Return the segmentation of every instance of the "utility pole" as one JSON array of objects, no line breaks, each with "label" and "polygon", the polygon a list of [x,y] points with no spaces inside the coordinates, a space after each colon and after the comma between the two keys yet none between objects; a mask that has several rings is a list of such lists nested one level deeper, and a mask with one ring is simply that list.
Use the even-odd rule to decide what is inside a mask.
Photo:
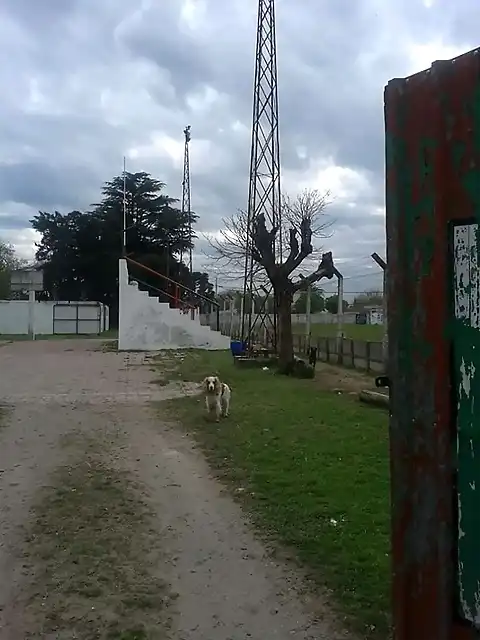
[{"label": "utility pole", "polygon": [[279,133],[275,15],[275,0],[258,0],[258,11],[252,121],[250,171],[247,217],[247,242],[245,259],[243,293],[244,300],[252,300],[248,307],[244,302],[241,320],[241,339],[247,342],[247,349],[251,346],[251,338],[255,331],[255,326],[258,322],[270,336],[274,352],[277,346],[277,308],[276,299],[272,314],[268,313],[268,297],[275,295],[272,286],[268,285],[268,295],[263,306],[255,314],[253,300],[259,297],[259,290],[262,284],[255,275],[255,263],[251,246],[254,224],[259,215],[264,215],[267,225],[279,229],[273,247],[275,262],[282,261],[281,205]]},{"label": "utility pole", "polygon": [[388,366],[388,329],[387,306],[387,262],[380,257],[378,253],[375,252],[371,254],[372,259],[383,269],[383,295],[382,299],[383,315],[383,320],[384,330],[382,344],[382,354],[385,371],[386,373]]},{"label": "utility pole", "polygon": [[311,341],[311,305],[312,287],[311,283],[306,290],[306,340],[307,352],[309,348]]},{"label": "utility pole", "polygon": [[337,334],[336,338],[337,348],[337,356],[338,364],[343,364],[343,324],[344,302],[344,280],[343,276],[335,266],[334,268],[334,274],[337,278]]}]

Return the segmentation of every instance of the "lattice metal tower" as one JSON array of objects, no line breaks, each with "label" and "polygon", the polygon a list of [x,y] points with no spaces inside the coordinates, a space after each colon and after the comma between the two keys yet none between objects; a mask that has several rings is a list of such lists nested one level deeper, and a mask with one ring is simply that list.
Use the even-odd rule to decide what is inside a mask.
[{"label": "lattice metal tower", "polygon": [[[277,343],[277,306],[274,301],[273,288],[266,278],[266,274],[260,274],[258,268],[253,259],[251,243],[253,228],[256,218],[263,213],[268,227],[280,226],[281,205],[279,135],[275,14],[274,0],[259,0],[257,30],[252,128],[249,191],[248,201],[247,246],[245,265],[243,297],[244,302],[241,327],[242,339],[247,340],[250,345],[254,336],[259,333],[275,350]],[[282,260],[281,231],[276,238],[275,254],[277,262]],[[252,301],[265,296],[265,303],[254,311]]]},{"label": "lattice metal tower", "polygon": [[[188,228],[187,232],[190,245],[188,252],[189,252],[188,265],[191,274],[193,268],[192,261],[192,232],[191,209],[191,198],[190,175],[189,144],[191,139],[190,126],[189,124],[183,131],[185,140],[184,147],[184,161],[183,170],[182,193],[182,205],[181,203],[182,219],[184,219],[188,214]],[[183,261],[183,250],[180,257],[180,261]]]}]

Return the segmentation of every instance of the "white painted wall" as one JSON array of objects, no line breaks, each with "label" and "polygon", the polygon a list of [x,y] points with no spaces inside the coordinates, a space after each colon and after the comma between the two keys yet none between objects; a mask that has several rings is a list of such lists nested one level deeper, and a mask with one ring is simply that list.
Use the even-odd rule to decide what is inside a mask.
[{"label": "white painted wall", "polygon": [[225,350],[230,348],[230,339],[207,326],[201,326],[199,317],[192,320],[189,314],[183,314],[180,310],[170,308],[169,304],[159,302],[157,298],[149,296],[147,292],[140,291],[136,282],[129,283],[128,268],[126,260],[119,260],[119,329],[118,346],[119,350],[146,351],[156,351],[164,349],[197,348],[212,350]]},{"label": "white painted wall", "polygon": [[[104,330],[109,329],[109,310],[105,305],[94,302],[55,302],[50,301],[46,302],[35,302],[34,309],[34,332],[38,335],[67,334],[98,334],[99,329]],[[29,331],[29,301],[18,301],[0,300],[0,335],[27,335]],[[78,323],[77,320],[77,309],[78,311]]]}]

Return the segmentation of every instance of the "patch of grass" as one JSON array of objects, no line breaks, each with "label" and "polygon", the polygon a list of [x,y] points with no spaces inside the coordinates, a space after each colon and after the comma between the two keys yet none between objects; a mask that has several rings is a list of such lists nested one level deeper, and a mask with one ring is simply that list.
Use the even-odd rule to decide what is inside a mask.
[{"label": "patch of grass", "polygon": [[[359,340],[377,342],[382,342],[384,331],[383,325],[358,325],[349,323],[344,325],[342,329],[345,338]],[[313,337],[335,337],[337,334],[337,324],[311,323],[311,332]],[[293,323],[293,333],[299,335],[305,335],[306,325],[299,323]]]},{"label": "patch of grass", "polygon": [[114,352],[118,351],[118,340],[114,339],[109,339],[102,343],[102,350],[105,352]]},{"label": "patch of grass", "polygon": [[300,380],[277,375],[269,370],[235,368],[230,354],[210,352],[190,352],[177,361],[177,370],[170,375],[194,381],[215,373],[232,386],[231,416],[218,425],[201,417],[204,412],[202,397],[171,401],[168,406],[171,413],[199,442],[222,478],[228,481],[252,512],[257,523],[285,545],[293,549],[317,581],[331,592],[334,605],[346,615],[351,627],[369,638],[385,638],[389,630],[390,572],[389,549],[390,520],[389,511],[389,464],[387,418],[383,413],[360,404],[356,398],[319,388],[317,380]]},{"label": "patch of grass", "polygon": [[[56,471],[34,510],[34,522],[27,541],[27,554],[34,569],[33,594],[26,612],[36,630],[31,637],[38,637],[77,638],[81,640],[162,640],[167,637],[168,621],[166,610],[170,597],[166,586],[153,570],[159,559],[154,542],[159,535],[150,529],[150,512],[129,475],[112,467],[97,446],[89,446],[75,462]],[[64,441],[65,447],[73,443]]]}]

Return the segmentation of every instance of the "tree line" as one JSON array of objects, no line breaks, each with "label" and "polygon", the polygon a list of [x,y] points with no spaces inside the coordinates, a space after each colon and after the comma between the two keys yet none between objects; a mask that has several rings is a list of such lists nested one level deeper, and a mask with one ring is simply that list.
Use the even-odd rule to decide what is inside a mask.
[{"label": "tree line", "polygon": [[[39,300],[93,300],[109,305],[113,322],[118,316],[118,261],[122,254],[124,205],[124,190],[126,219],[126,252],[128,257],[212,300],[214,292],[207,273],[195,271],[191,274],[181,258],[194,246],[189,233],[190,224],[194,225],[198,218],[195,213],[182,212],[177,205],[178,200],[169,196],[165,191],[166,185],[145,172],[118,175],[103,185],[100,201],[84,211],[74,210],[67,213],[41,211],[29,222],[40,235],[35,258],[43,264],[44,291],[39,294]],[[140,283],[140,287],[151,291],[167,302],[174,293],[174,285],[148,271],[132,265],[129,274]],[[187,299],[191,294],[183,293],[182,298]]]},{"label": "tree line", "polygon": [[[310,309],[312,314],[325,311],[332,314],[336,314],[338,310],[338,294],[327,295],[320,287],[314,285],[311,287],[310,304]],[[360,311],[366,306],[377,306],[381,307],[383,303],[383,295],[381,291],[373,290],[368,290],[354,297],[353,303],[343,299],[343,311]],[[227,301],[227,307],[229,308],[231,302],[237,311],[241,309],[241,300],[243,296],[242,292],[234,289],[222,292],[219,296],[219,302]],[[306,291],[302,291],[292,306],[292,313],[297,314],[305,314],[307,311],[307,299],[308,295]],[[269,313],[273,313],[273,309],[274,301],[272,296],[266,299],[260,295],[255,300],[255,312],[265,308]],[[251,308],[251,301],[247,298],[244,304],[245,313],[249,313]]]}]

